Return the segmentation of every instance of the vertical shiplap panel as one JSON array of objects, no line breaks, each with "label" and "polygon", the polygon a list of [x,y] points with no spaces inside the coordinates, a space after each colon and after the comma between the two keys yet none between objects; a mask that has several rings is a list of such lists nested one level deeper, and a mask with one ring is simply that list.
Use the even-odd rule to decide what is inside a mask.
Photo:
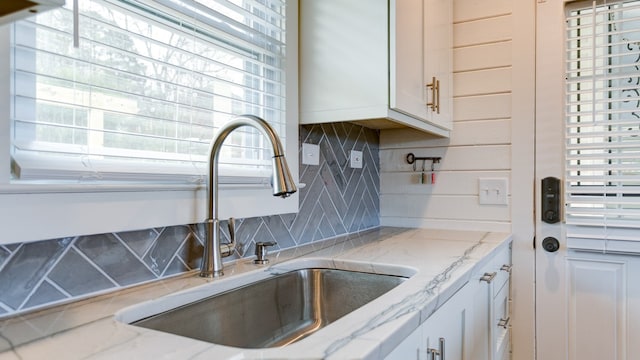
[{"label": "vertical shiplap panel", "polygon": [[[513,33],[512,2],[503,0],[478,1],[474,0],[454,0],[454,123],[451,137],[447,139],[437,138],[409,129],[382,130],[380,139],[381,179],[381,225],[408,226],[510,231],[511,205],[480,205],[478,201],[478,179],[488,177],[511,177],[512,90]],[[441,156],[443,161],[435,166],[438,171],[436,184],[419,184],[420,166],[415,173],[403,160],[407,152],[412,152],[417,156]]]}]

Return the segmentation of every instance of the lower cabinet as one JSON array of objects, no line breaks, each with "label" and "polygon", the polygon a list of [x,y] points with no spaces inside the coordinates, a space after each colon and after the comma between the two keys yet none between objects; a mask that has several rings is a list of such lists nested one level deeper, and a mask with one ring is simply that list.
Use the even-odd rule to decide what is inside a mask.
[{"label": "lower cabinet", "polygon": [[510,359],[511,348],[510,333],[510,323],[511,319],[510,312],[510,285],[511,263],[511,251],[507,249],[497,254],[480,272],[475,275],[474,279],[479,279],[478,289],[474,297],[476,316],[479,320],[477,326],[487,332],[488,339],[487,348],[481,348],[483,356],[477,358],[492,360],[501,360]]},{"label": "lower cabinet", "polygon": [[490,259],[488,264],[472,274],[472,279],[459,290],[449,299],[417,329],[389,354],[385,359],[396,360],[418,359],[422,360],[510,360],[510,285],[511,253],[510,249],[505,249]]}]

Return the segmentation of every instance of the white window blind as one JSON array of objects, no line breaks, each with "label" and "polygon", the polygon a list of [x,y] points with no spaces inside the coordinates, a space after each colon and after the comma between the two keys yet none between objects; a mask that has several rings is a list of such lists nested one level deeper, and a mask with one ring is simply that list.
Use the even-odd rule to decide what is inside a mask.
[{"label": "white window blind", "polygon": [[626,241],[640,241],[640,1],[591,1],[570,4],[567,9],[566,46],[567,73],[566,84],[566,218],[568,242],[585,243],[591,240],[605,240],[603,250],[607,250],[607,240]]},{"label": "white window blind", "polygon": [[[87,181],[104,180],[143,181],[156,180],[174,182],[201,181],[206,173],[209,145],[216,130],[236,114],[254,114],[267,120],[285,142],[285,73],[286,37],[284,0],[79,0],[79,47],[74,47],[74,11],[71,0],[63,7],[14,24],[12,45],[13,61],[12,154],[13,176],[20,180],[60,180]],[[270,172],[271,148],[257,131],[243,127],[233,132],[227,139],[221,153],[221,182],[266,182]]]}]

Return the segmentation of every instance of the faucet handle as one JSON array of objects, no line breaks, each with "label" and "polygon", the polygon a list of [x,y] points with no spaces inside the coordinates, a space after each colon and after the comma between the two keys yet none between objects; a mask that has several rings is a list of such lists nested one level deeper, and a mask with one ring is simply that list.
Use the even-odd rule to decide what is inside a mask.
[{"label": "faucet handle", "polygon": [[270,261],[266,258],[267,252],[267,247],[276,245],[278,243],[274,242],[258,242],[256,243],[255,254],[257,258],[254,261],[255,264],[266,264]]},{"label": "faucet handle", "polygon": [[235,223],[235,219],[231,217],[228,220],[229,237],[230,242],[226,244],[220,244],[220,252],[222,257],[227,257],[232,255],[236,247],[236,240]]},{"label": "faucet handle", "polygon": [[235,219],[232,217],[231,216],[228,220],[228,227],[230,238],[231,243],[235,243]]}]

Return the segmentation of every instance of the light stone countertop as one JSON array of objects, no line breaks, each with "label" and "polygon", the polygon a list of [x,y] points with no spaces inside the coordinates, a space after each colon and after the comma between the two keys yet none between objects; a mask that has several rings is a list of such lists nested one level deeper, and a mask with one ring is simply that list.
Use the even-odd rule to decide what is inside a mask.
[{"label": "light stone countertop", "polygon": [[[4,320],[0,326],[0,359],[286,359],[382,359],[470,279],[475,270],[487,263],[489,256],[510,245],[511,234],[490,232],[393,228],[384,227],[268,255],[271,261],[268,266],[253,265],[252,259],[243,259],[231,264],[225,264],[225,276],[211,280],[199,278],[195,272],[180,276]],[[304,339],[282,348],[256,349],[242,349],[218,345],[121,323],[134,314],[159,308],[162,303],[179,303],[186,299],[222,291],[281,272],[307,265],[399,275],[414,275],[396,288]]]}]

